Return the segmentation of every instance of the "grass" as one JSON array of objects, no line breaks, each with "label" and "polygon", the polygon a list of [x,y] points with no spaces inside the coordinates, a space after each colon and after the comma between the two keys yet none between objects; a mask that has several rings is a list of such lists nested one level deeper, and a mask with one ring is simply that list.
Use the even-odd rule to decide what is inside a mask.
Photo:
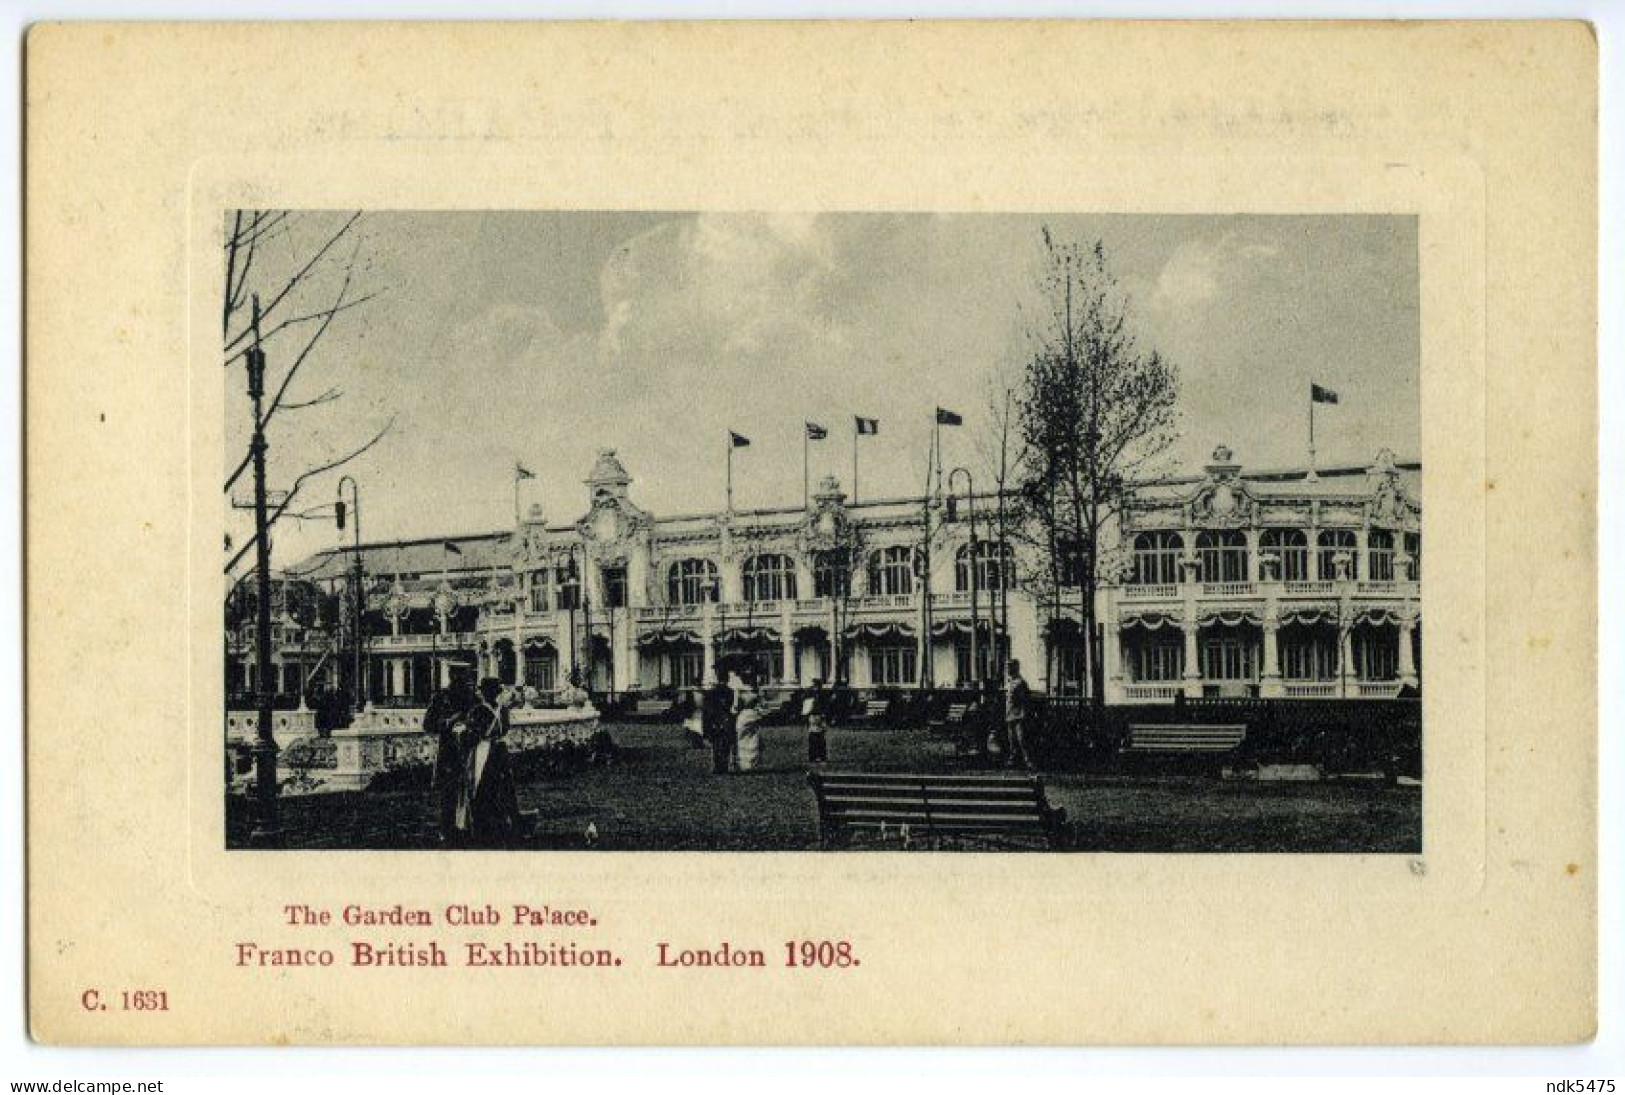
[{"label": "grass", "polygon": [[[813,797],[806,783],[805,731],[799,726],[765,728],[762,766],[752,772],[712,776],[708,750],[692,749],[676,726],[619,724],[609,727],[621,750],[618,763],[562,774],[539,774],[520,785],[521,807],[537,812],[536,828],[523,846],[537,850],[587,847],[589,824],[595,831],[594,846],[604,850],[805,850],[818,847]],[[1077,832],[1077,850],[1127,852],[1420,852],[1421,795],[1418,789],[1317,783],[1258,783],[1189,776],[1114,776],[1044,773],[1050,802],[1066,808]],[[308,796],[284,801],[282,811],[288,846],[306,848],[436,848],[430,795],[418,791]],[[966,768],[949,745],[918,730],[831,730],[829,770],[954,771]],[[228,843],[235,846],[245,838],[241,804],[228,810]]]}]

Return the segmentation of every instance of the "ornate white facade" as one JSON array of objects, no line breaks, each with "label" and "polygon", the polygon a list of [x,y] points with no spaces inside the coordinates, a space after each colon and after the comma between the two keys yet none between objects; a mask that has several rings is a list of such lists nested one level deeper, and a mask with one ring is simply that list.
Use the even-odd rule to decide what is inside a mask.
[{"label": "ornate white facade", "polygon": [[[961,685],[1005,651],[1021,660],[1034,687],[1058,693],[1086,692],[1088,650],[1078,626],[1080,590],[1043,580],[1046,564],[1034,551],[996,543],[996,497],[976,497],[974,527],[963,499],[952,521],[944,505],[915,498],[849,503],[837,480],[825,478],[807,507],[663,517],[642,510],[632,498],[632,478],[612,451],[603,451],[586,479],[586,509],[573,522],[549,523],[535,507],[517,529],[490,535],[367,547],[369,696],[383,702],[419,699],[455,666],[554,692],[575,675],[594,692],[651,692],[698,683],[721,656],[784,686],[840,678],[859,688]],[[1420,468],[1383,453],[1367,468],[1248,472],[1221,446],[1201,475],[1139,485],[1103,552],[1096,606],[1107,702],[1168,701],[1176,697],[1386,698],[1420,684]],[[277,660],[302,667],[295,679],[335,681],[336,616],[327,626],[286,627]],[[337,595],[355,557],[342,549],[294,569]],[[228,635],[228,660],[249,654]],[[228,676],[242,687],[249,678],[228,666]]]}]

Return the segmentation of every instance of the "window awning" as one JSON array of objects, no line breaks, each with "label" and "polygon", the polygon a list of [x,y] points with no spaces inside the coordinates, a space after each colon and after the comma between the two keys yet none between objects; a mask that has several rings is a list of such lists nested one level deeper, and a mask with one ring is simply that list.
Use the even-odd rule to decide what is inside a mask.
[{"label": "window awning", "polygon": [[844,638],[851,639],[914,638],[916,633],[912,625],[894,622],[851,625],[845,629]]},{"label": "window awning", "polygon": [[639,635],[636,645],[645,649],[684,646],[701,646],[698,634],[692,631],[677,629],[664,629]]}]

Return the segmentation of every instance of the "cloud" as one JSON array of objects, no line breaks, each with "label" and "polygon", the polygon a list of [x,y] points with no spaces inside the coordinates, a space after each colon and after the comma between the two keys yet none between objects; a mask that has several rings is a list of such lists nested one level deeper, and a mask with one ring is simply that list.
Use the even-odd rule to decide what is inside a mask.
[{"label": "cloud", "polygon": [[1214,238],[1187,242],[1176,248],[1158,275],[1150,301],[1152,307],[1168,310],[1186,309],[1202,306],[1214,301],[1243,279],[1251,277],[1281,253],[1277,244],[1244,239],[1234,232],[1226,232]]}]

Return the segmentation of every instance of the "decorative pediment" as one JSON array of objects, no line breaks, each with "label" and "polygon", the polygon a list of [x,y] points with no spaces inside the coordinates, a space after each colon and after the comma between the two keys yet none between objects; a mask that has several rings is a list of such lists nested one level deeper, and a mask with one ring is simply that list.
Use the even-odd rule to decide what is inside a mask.
[{"label": "decorative pediment", "polygon": [[1198,527],[1211,527],[1228,528],[1248,526],[1254,523],[1259,510],[1259,503],[1246,484],[1233,474],[1223,478],[1211,479],[1196,491],[1188,503],[1190,525]]},{"label": "decorative pediment", "polygon": [[803,551],[808,554],[844,547],[851,548],[857,544],[857,531],[845,507],[845,494],[840,490],[838,482],[833,476],[826,476],[820,483],[812,504],[802,521],[800,536]]},{"label": "decorative pediment", "polygon": [[651,516],[622,495],[602,495],[595,498],[589,510],[576,524],[576,530],[591,557],[602,565],[615,565],[615,558],[624,558],[630,554],[633,543],[648,530],[652,523]]},{"label": "decorative pediment", "polygon": [[1409,525],[1419,519],[1421,505],[1410,497],[1402,478],[1390,465],[1386,472],[1380,475],[1371,496],[1365,504],[1364,518],[1367,522],[1380,525]]}]

